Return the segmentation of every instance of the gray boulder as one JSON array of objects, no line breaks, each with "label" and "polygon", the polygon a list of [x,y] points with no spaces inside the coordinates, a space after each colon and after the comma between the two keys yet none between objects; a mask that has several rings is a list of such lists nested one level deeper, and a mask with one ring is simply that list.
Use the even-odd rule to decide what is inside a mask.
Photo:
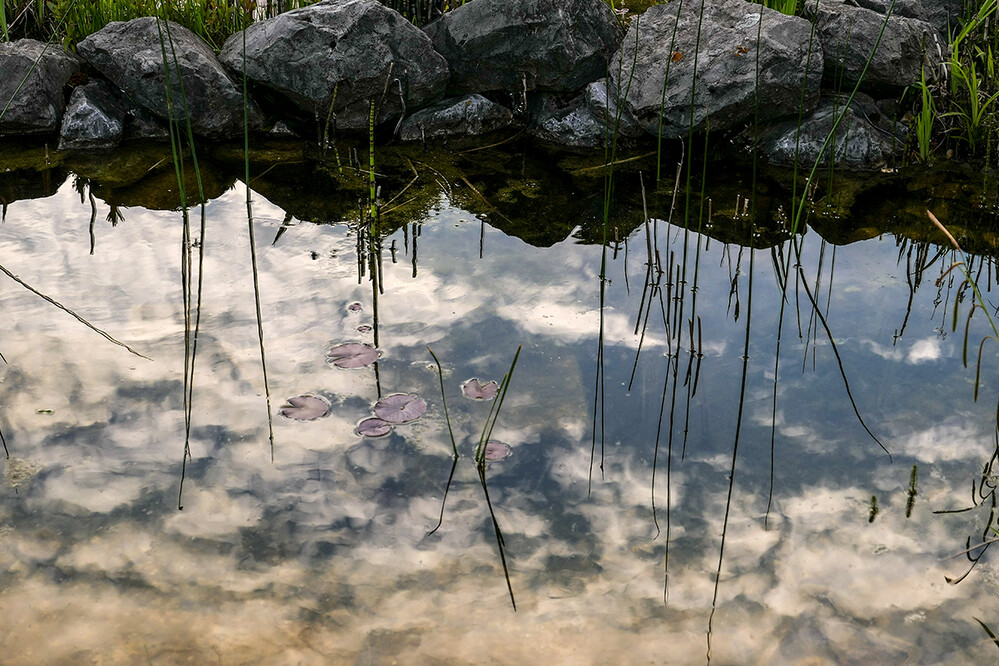
[{"label": "gray boulder", "polygon": [[0,43],[0,126],[0,135],[11,134],[33,134],[56,133],[59,129],[65,105],[63,90],[73,75],[79,71],[80,62],[74,55],[64,52],[61,46],[47,45],[38,41],[26,39],[11,43]]},{"label": "gray boulder", "polygon": [[[223,138],[242,134],[244,121],[242,88],[231,79],[208,45],[192,32],[175,23],[158,22],[155,18],[147,17],[124,22],[113,22],[80,42],[77,49],[97,70],[118,87],[136,104],[160,118],[182,121],[189,117],[194,133],[211,138]],[[258,129],[262,123],[262,115],[258,107],[250,101],[250,129]],[[170,82],[170,101],[168,101],[164,61],[164,42]],[[183,89],[176,75],[179,68]]]},{"label": "gray boulder", "polygon": [[117,88],[102,80],[95,80],[74,89],[63,118],[60,133],[59,150],[115,147],[123,138],[128,109],[126,104]]},{"label": "gray boulder", "polygon": [[602,78],[587,85],[583,93],[586,105],[592,115],[613,132],[616,131],[619,136],[634,138],[644,135],[645,130],[632,115],[626,105],[618,103],[620,98],[619,94],[608,88],[607,79]]},{"label": "gray boulder", "polygon": [[[378,124],[426,105],[443,93],[448,74],[447,64],[442,56],[435,52],[429,38],[397,13],[374,0],[325,0],[317,4],[284,13],[272,19],[254,23],[245,31],[247,76],[251,81],[283,94],[302,109],[324,122],[332,110],[337,128],[362,129],[369,125],[369,101],[375,100]],[[243,33],[236,33],[225,42],[219,58],[232,70],[241,73],[243,66]]]},{"label": "gray boulder", "polygon": [[[870,97],[859,93],[848,107],[829,145],[821,156],[820,165],[827,166],[832,162],[838,167],[854,170],[874,170],[895,163],[901,158],[905,143],[905,128],[880,114],[878,108]],[[822,148],[847,100],[847,96],[836,96],[822,102],[813,114],[802,122],[799,130],[797,121],[787,121],[776,124],[761,131],[758,144],[762,155],[772,164],[782,166],[793,166],[797,157],[799,165],[810,168],[820,156]]]},{"label": "gray boulder", "polygon": [[[937,31],[943,35],[948,35],[949,29],[956,26],[962,13],[962,7],[964,0],[895,0],[895,6],[893,14],[900,17],[922,20],[932,24]],[[883,15],[887,14],[892,4],[892,0],[856,0],[855,4],[860,7],[873,10]]]},{"label": "gray boulder", "polygon": [[682,4],[677,2],[655,6],[633,21],[610,67],[610,84],[624,93],[628,108],[646,131],[656,136],[660,130],[660,115],[663,137],[686,137],[691,122],[695,132],[726,130],[750,122],[758,110],[760,120],[765,122],[798,113],[803,103],[806,112],[816,106],[822,70],[822,50],[816,43],[809,47],[811,27],[808,21],[740,0],[688,0]]},{"label": "gray boulder", "polygon": [[920,80],[920,73],[924,62],[923,52],[924,42],[930,56],[937,56],[937,43],[946,51],[946,40],[927,22],[894,14],[888,18],[879,44],[878,37],[886,20],[885,15],[874,10],[855,6],[845,0],[822,0],[818,3],[805,4],[805,11],[815,22],[824,57],[825,76],[827,84],[843,89],[854,86],[860,78],[872,50],[877,47],[861,83],[862,90],[874,93],[895,93]]},{"label": "gray boulder", "polygon": [[592,111],[589,104],[589,95],[585,92],[565,103],[560,101],[559,96],[547,92],[534,95],[528,110],[531,118],[530,134],[543,141],[563,147],[583,150],[603,148],[612,144],[614,123],[612,117],[608,125],[607,116]]},{"label": "gray boulder", "polygon": [[124,139],[144,139],[165,140],[169,139],[169,128],[165,122],[147,111],[132,104],[126,100],[129,110],[126,121]]},{"label": "gray boulder", "polygon": [[604,0],[475,0],[457,8],[425,27],[437,51],[444,55],[451,70],[448,92],[453,94],[494,91],[533,91],[574,92],[605,74],[608,61],[620,42],[620,31],[613,13]]},{"label": "gray boulder", "polygon": [[444,99],[409,116],[400,126],[399,135],[402,141],[417,141],[427,139],[446,139],[478,136],[511,126],[513,122],[513,116],[510,110],[478,94]]}]

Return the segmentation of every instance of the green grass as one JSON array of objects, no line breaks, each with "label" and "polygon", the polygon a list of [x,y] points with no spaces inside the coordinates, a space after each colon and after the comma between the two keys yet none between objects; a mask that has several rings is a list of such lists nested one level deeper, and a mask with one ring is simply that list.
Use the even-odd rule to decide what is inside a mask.
[{"label": "green grass", "polygon": [[[195,32],[217,51],[228,37],[244,29],[254,21],[273,17],[286,11],[314,4],[318,0],[283,0],[279,2],[269,2],[259,8],[254,0],[108,0],[0,0],[0,40],[11,41],[22,38],[32,38],[44,41],[59,41],[71,49],[80,41],[113,21],[125,21],[140,17],[155,16],[173,21]],[[414,24],[422,25],[463,3],[444,0],[383,0],[383,4],[397,11]]]},{"label": "green grass", "polygon": [[801,8],[801,3],[797,0],[763,0],[759,3],[787,15],[797,15]]},{"label": "green grass", "polygon": [[965,14],[952,29],[943,53],[937,54],[927,45],[932,60],[943,56],[942,67],[924,68],[922,80],[914,83],[910,127],[915,137],[916,155],[920,161],[928,162],[935,153],[996,164],[996,144],[999,139],[999,80],[996,75],[999,40],[996,30],[998,0],[972,0],[966,4]]},{"label": "green grass", "polygon": [[152,0],[0,0],[0,35],[6,42],[22,38],[32,38],[44,41],[59,41],[69,48],[73,48],[79,41],[113,21],[125,21],[144,16],[155,16],[173,21],[195,32],[216,50],[220,49],[226,38],[248,26],[255,18],[253,11],[255,4],[252,0],[174,0],[167,2]]}]

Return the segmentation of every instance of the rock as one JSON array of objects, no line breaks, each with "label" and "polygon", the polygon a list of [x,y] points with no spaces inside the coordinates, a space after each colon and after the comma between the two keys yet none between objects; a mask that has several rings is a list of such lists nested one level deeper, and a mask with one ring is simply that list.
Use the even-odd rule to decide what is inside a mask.
[{"label": "rock", "polygon": [[166,123],[149,112],[132,104],[127,100],[129,111],[125,129],[125,139],[144,139],[165,140],[169,139],[169,129]]},{"label": "rock", "polygon": [[532,91],[575,92],[606,73],[607,63],[619,44],[620,30],[610,7],[601,0],[476,0],[458,7],[426,27],[436,50],[446,58],[451,71],[447,92],[454,94],[494,91]]},{"label": "rock", "polygon": [[478,94],[466,95],[468,96],[448,98],[440,101],[411,115],[402,123],[399,133],[400,139],[404,141],[432,140],[478,136],[511,126],[513,122],[513,116],[510,110]]},{"label": "rock", "polygon": [[114,147],[122,140],[128,109],[119,89],[104,80],[94,80],[74,89],[62,121],[59,145],[59,150]]},{"label": "rock", "polygon": [[298,134],[285,123],[283,121],[279,121],[274,124],[274,126],[269,130],[268,135],[272,137],[286,139],[297,138],[301,138]]},{"label": "rock", "polygon": [[[221,138],[242,135],[244,125],[242,88],[231,79],[208,45],[192,32],[175,23],[157,22],[156,18],[146,17],[124,22],[113,22],[80,42],[77,49],[97,70],[118,87],[136,104],[162,119],[173,119],[181,121],[189,117],[194,133],[211,138]],[[168,38],[171,42],[166,48],[171,83],[169,103],[166,92],[162,41]],[[263,116],[255,103],[250,104],[250,129],[259,129]],[[183,91],[175,78],[178,67],[181,73]]]},{"label": "rock", "polygon": [[[837,128],[834,139],[823,155],[820,164],[827,167],[834,156],[836,166],[854,170],[868,170],[879,169],[900,160],[905,144],[905,128],[880,114],[875,102],[868,96],[858,93]],[[762,129],[758,143],[762,155],[772,164],[782,166],[793,166],[796,156],[800,166],[811,168],[819,157],[819,153],[846,101],[847,96],[835,96],[822,102],[813,114],[802,122],[799,133],[797,121],[790,120]]]},{"label": "rock", "polygon": [[[814,43],[809,54],[811,25],[805,20],[740,0],[689,0],[681,4],[676,2],[652,7],[634,21],[611,65],[610,85],[624,91],[628,109],[649,134],[659,134],[661,109],[663,137],[685,137],[692,122],[694,132],[726,130],[752,121],[756,110],[762,122],[797,114],[803,103],[806,112],[816,106],[822,69],[822,50]],[[757,90],[757,37],[759,32],[759,73]],[[703,5],[698,45],[698,23]]]},{"label": "rock", "polygon": [[607,79],[603,78],[588,84],[584,91],[586,106],[592,115],[613,132],[615,128],[619,136],[634,138],[644,134],[645,130],[632,115],[625,105],[618,105],[619,94],[615,92],[608,92]]},{"label": "rock", "polygon": [[[940,34],[945,36],[949,33],[949,29],[957,25],[962,13],[963,0],[896,0],[893,15],[906,18],[912,18],[930,23]],[[883,15],[887,14],[892,4],[892,0],[856,0],[856,5],[860,7],[873,10]]]},{"label": "rock", "polygon": [[585,149],[602,148],[610,144],[612,128],[606,125],[603,118],[596,115],[588,107],[586,94],[580,94],[567,104],[559,105],[555,96],[542,94],[535,99],[531,107],[533,123],[529,131],[532,135],[544,141],[568,148]]},{"label": "rock", "polygon": [[[448,74],[447,64],[442,56],[434,51],[430,39],[396,12],[373,0],[325,0],[320,3],[281,14],[275,18],[255,23],[246,30],[246,72],[250,80],[282,94],[323,123],[332,109],[335,116],[335,126],[341,129],[365,129],[369,123],[369,101],[375,100],[378,123],[398,117],[427,104],[443,93]],[[233,71],[243,71],[243,33],[236,33],[224,43],[220,58]]]},{"label": "rock", "polygon": [[886,17],[874,10],[854,6],[843,0],[820,0],[820,3],[805,4],[805,12],[816,21],[817,37],[821,41],[824,58],[825,81],[829,86],[842,90],[852,88],[860,78],[872,50],[878,44],[861,84],[861,90],[873,93],[896,93],[908,86],[918,82],[923,64],[923,44],[935,55],[937,42],[946,52],[946,42],[928,22],[895,15],[889,17],[879,44],[878,38]]},{"label": "rock", "polygon": [[64,88],[72,76],[79,71],[80,63],[77,57],[63,51],[61,46],[47,45],[36,40],[25,39],[10,43],[0,43],[0,113],[0,135],[58,133],[65,105]]}]

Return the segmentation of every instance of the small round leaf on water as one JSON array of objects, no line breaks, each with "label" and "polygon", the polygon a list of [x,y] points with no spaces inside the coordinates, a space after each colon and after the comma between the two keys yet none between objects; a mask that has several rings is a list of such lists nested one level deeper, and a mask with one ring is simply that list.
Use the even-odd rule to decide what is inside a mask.
[{"label": "small round leaf on water", "polygon": [[344,343],[332,347],[326,353],[326,362],[337,367],[349,369],[365,367],[377,361],[381,354],[379,350],[369,345],[362,343]]},{"label": "small round leaf on water", "polygon": [[329,401],[322,397],[309,394],[289,398],[283,406],[279,409],[279,413],[283,416],[290,419],[298,421],[309,421],[318,419],[326,416],[331,407]]},{"label": "small round leaf on water", "polygon": [[461,387],[463,395],[468,398],[474,400],[492,400],[498,393],[499,387],[496,381],[489,381],[483,384],[476,378],[472,378],[463,383]]},{"label": "small round leaf on water", "polygon": [[394,424],[408,423],[420,417],[425,413],[427,406],[425,400],[414,395],[398,393],[385,396],[374,405],[373,410],[376,416],[384,421]]},{"label": "small round leaf on water", "polygon": [[510,447],[503,443],[495,441],[488,441],[484,448],[483,456],[486,461],[495,462],[503,459],[511,455],[512,451]]},{"label": "small round leaf on water", "polygon": [[376,417],[366,417],[358,422],[355,427],[355,431],[360,435],[371,438],[381,437],[387,435],[391,430],[392,424]]}]

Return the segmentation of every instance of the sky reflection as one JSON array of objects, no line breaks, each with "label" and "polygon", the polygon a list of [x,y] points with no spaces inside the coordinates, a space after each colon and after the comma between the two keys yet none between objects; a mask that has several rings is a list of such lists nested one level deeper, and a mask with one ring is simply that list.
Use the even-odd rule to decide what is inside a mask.
[{"label": "sky reflection", "polygon": [[[10,449],[0,510],[0,642],[11,663],[105,662],[402,663],[703,663],[732,458],[746,321],[752,316],[749,377],[712,642],[715,663],[981,663],[995,652],[973,617],[999,626],[996,568],[987,554],[964,584],[948,585],[943,577],[962,574],[967,561],[941,559],[979,538],[990,519],[987,506],[955,515],[932,511],[969,506],[969,485],[993,451],[994,395],[972,402],[972,373],[960,365],[960,340],[935,331],[933,289],[916,292],[907,334],[893,341],[909,292],[891,244],[874,240],[838,248],[832,292],[820,292],[855,401],[894,459],[865,434],[853,413],[832,350],[800,293],[784,315],[781,366],[773,366],[780,294],[761,253],[752,314],[746,302],[748,250],[736,288],[743,308],[737,321],[731,303],[736,248],[702,248],[697,300],[704,352],[696,393],[684,375],[691,355],[680,349],[675,395],[659,311],[640,347],[634,331],[645,266],[636,258],[612,260],[605,313],[606,422],[604,443],[591,439],[601,248],[567,241],[541,250],[492,229],[480,260],[478,224],[469,212],[445,204],[421,226],[416,276],[401,232],[395,232],[396,262],[384,257],[384,293],[378,297],[379,368],[339,369],[324,362],[324,350],[343,341],[373,342],[374,309],[370,282],[357,279],[356,239],[348,227],[297,222],[270,245],[285,213],[261,197],[255,197],[263,318],[273,412],[289,397],[313,392],[331,401],[331,414],[311,423],[275,418],[275,451],[271,463],[241,185],[209,204],[201,330],[195,373],[192,440],[181,512],[177,508],[183,444],[183,321],[179,275],[180,215],[129,208],[117,227],[100,227],[94,256],[89,254],[88,213],[68,183],[54,197],[11,204],[0,240],[0,263],[153,360],[132,356],[8,280],[1,284],[0,303],[9,320],[0,348],[8,362],[0,379],[0,419]],[[469,377],[501,380],[519,344],[524,347],[494,437],[511,447],[511,457],[487,466],[489,495],[501,527],[518,611],[511,610],[486,501],[471,458],[491,405],[461,399],[460,383]],[[428,413],[376,440],[353,433],[380,391],[422,395]],[[452,453],[437,376],[427,345],[442,359],[452,425],[461,455],[436,533]],[[918,494],[910,517],[905,517],[912,465],[918,465]],[[814,280],[819,239],[810,234],[804,258]],[[771,429],[775,371],[779,377],[775,429]],[[774,465],[770,515],[771,436]]]}]

